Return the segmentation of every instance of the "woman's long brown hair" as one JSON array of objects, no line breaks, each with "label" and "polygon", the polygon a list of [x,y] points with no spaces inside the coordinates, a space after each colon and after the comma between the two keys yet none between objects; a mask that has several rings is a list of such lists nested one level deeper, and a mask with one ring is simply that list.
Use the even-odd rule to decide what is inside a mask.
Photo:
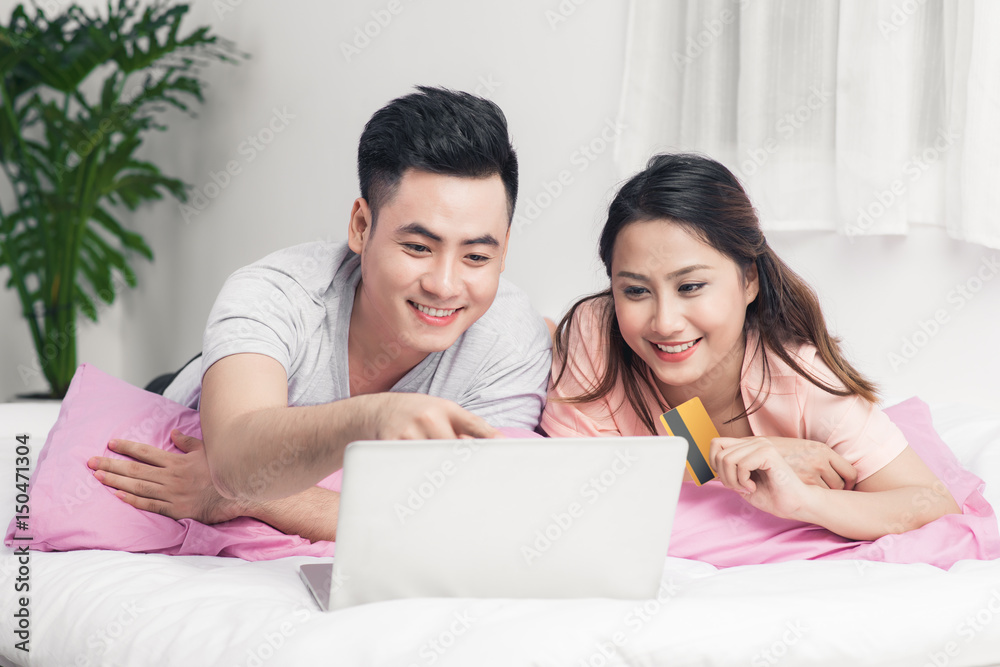
[{"label": "woman's long brown hair", "polygon": [[[599,242],[599,253],[610,280],[615,242],[622,229],[630,223],[648,220],[667,220],[680,224],[736,263],[742,270],[756,265],[759,282],[758,297],[747,307],[744,330],[748,343],[752,332],[757,343],[752,354],[761,358],[763,379],[752,404],[733,420],[755,413],[767,398],[771,378],[768,356],[772,354],[814,385],[837,396],[856,395],[875,403],[877,388],[843,357],[837,339],[829,334],[816,293],[772,251],[762,233],[756,211],[738,180],[726,167],[706,157],[694,154],[661,154],[653,157],[645,169],[624,183],[609,207],[608,217]],[[654,418],[647,406],[648,398],[657,394],[647,365],[624,341],[618,323],[611,289],[578,300],[562,319],[555,333],[555,356],[560,369],[553,384],[557,385],[565,372],[570,334],[579,325],[574,318],[579,306],[596,299],[607,356],[605,370],[589,392],[562,400],[569,403],[586,403],[607,397],[621,381],[626,399],[652,434],[656,433]],[[833,387],[811,374],[788,350],[810,342],[842,385]]]}]

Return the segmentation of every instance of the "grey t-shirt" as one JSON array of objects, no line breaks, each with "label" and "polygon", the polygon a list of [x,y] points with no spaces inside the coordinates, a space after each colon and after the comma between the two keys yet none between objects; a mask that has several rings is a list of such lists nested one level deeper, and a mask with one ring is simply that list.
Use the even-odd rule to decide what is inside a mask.
[{"label": "grey t-shirt", "polygon": [[[203,374],[219,359],[237,353],[259,353],[276,359],[284,367],[288,377],[289,406],[309,406],[349,398],[348,333],[355,292],[360,278],[360,258],[344,243],[311,242],[281,250],[233,273],[225,283],[210,314],[204,336],[202,362],[189,364],[163,393],[166,397],[196,409],[199,404]],[[497,427],[535,428],[544,405],[551,360],[551,341],[547,328],[522,291],[501,278],[496,298],[488,311],[446,350],[430,354],[398,381],[391,391],[421,393],[450,399]],[[365,361],[373,373],[397,350],[387,344],[384,355]]]}]

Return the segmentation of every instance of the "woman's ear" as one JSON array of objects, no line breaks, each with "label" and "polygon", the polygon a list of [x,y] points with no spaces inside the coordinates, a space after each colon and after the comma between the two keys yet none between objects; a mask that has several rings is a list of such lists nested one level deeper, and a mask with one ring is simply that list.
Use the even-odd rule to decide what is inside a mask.
[{"label": "woman's ear", "polygon": [[372,232],[372,214],[367,202],[364,198],[359,198],[355,200],[350,217],[348,235],[348,244],[351,250],[360,256]]},{"label": "woman's ear", "polygon": [[756,261],[745,268],[743,277],[745,296],[745,302],[747,306],[754,301],[758,295],[759,291],[759,275]]}]

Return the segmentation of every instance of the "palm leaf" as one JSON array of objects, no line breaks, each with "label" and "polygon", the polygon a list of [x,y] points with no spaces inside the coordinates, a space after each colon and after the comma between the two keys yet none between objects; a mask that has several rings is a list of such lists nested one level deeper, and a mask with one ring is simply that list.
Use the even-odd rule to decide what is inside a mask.
[{"label": "palm leaf", "polygon": [[[162,173],[156,164],[135,157],[147,132],[167,129],[158,116],[170,106],[187,113],[204,101],[200,69],[210,62],[236,62],[244,56],[205,27],[184,31],[182,22],[189,12],[188,4],[156,0],[144,6],[140,0],[110,0],[104,11],[83,9],[74,2],[53,16],[38,7],[15,6],[6,25],[0,25],[0,169],[11,187],[0,189],[0,266],[9,267],[8,285],[17,291],[37,350],[41,351],[47,331],[70,331],[76,311],[96,321],[99,315],[97,300],[111,302],[122,285],[135,286],[134,254],[152,260],[153,252],[143,237],[123,222],[120,214],[169,195],[185,202],[187,187],[182,180]],[[65,391],[75,365],[75,341],[62,356],[42,364],[55,396]],[[138,95],[123,100],[128,82],[144,82]]]}]

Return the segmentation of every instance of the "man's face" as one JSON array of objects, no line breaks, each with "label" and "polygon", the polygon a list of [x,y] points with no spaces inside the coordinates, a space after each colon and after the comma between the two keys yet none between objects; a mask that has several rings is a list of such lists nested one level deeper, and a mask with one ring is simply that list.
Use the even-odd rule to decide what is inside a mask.
[{"label": "man's face", "polygon": [[350,225],[349,246],[361,256],[362,277],[355,299],[355,313],[351,321],[376,330],[368,334],[423,354],[445,350],[488,310],[496,295],[509,237],[506,193],[500,175],[483,178],[453,177],[409,169],[402,177],[395,195],[380,206],[376,228],[372,231],[370,210],[364,199],[356,200]]}]

